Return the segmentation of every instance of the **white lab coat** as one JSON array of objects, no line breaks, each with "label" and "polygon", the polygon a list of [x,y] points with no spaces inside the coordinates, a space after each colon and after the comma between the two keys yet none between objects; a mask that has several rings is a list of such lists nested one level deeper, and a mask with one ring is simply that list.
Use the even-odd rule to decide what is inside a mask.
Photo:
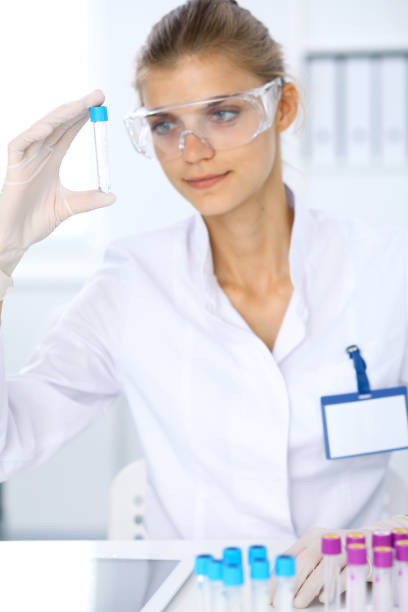
[{"label": "white lab coat", "polygon": [[[120,392],[126,396],[138,427],[148,471],[149,484],[146,505],[146,527],[151,538],[251,538],[260,540],[277,536],[297,537],[313,526],[336,528],[358,527],[379,519],[388,453],[330,461],[325,458],[319,396],[356,391],[355,372],[344,348],[356,342],[366,360],[372,389],[406,383],[407,377],[407,252],[405,231],[367,228],[363,223],[333,219],[318,211],[296,204],[290,251],[290,269],[294,290],[272,353],[253,332],[218,285],[214,274],[208,232],[199,214],[164,229],[114,240],[107,248],[103,265],[83,288],[36,349],[27,366],[4,382],[4,358],[1,362],[2,387],[0,413],[0,477],[2,481],[27,466],[38,464],[106,411]],[[289,204],[294,205],[293,192],[285,185]]]}]

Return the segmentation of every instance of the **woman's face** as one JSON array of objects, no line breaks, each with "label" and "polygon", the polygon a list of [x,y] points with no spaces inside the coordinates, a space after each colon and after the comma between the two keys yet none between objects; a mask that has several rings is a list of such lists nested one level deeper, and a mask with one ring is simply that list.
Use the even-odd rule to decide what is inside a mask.
[{"label": "woman's face", "polygon": [[[280,159],[278,131],[275,118],[273,126],[248,143],[233,149],[214,150],[203,143],[193,134],[186,134],[182,156],[169,160],[159,159],[164,172],[169,180],[179,193],[183,196],[203,215],[218,215],[227,213],[254,198],[260,192],[277,165],[280,173]],[[224,56],[195,56],[186,57],[180,60],[175,67],[150,69],[144,81],[142,90],[145,107],[151,108],[252,89],[264,84],[259,77],[238,67]],[[198,189],[190,185],[186,180],[211,175],[219,175],[228,172],[224,179],[208,187]]]}]

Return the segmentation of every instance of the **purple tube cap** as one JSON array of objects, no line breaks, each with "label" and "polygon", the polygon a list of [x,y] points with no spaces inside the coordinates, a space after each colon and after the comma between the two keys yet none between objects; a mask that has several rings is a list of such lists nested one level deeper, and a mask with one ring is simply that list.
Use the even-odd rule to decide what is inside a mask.
[{"label": "purple tube cap", "polygon": [[373,550],[373,563],[374,567],[379,568],[391,568],[393,565],[393,549],[390,547],[383,546],[379,547],[375,547]]},{"label": "purple tube cap", "polygon": [[341,539],[339,535],[335,533],[328,533],[322,536],[322,544],[321,549],[323,555],[337,555],[341,554]]},{"label": "purple tube cap", "polygon": [[347,534],[346,541],[346,546],[348,546],[351,544],[365,544],[365,535],[359,532],[350,532]]},{"label": "purple tube cap", "polygon": [[367,565],[367,550],[364,544],[360,543],[351,543],[347,548],[347,564],[356,566],[357,565]]},{"label": "purple tube cap", "polygon": [[385,546],[392,546],[392,536],[390,531],[375,531],[372,535],[372,547]]},{"label": "purple tube cap", "polygon": [[404,529],[400,528],[401,529],[395,529],[391,532],[392,538],[392,546],[395,547],[397,541],[406,540],[408,539],[408,531]]},{"label": "purple tube cap", "polygon": [[408,540],[401,540],[396,543],[395,549],[396,551],[396,559],[399,561],[408,562]]}]

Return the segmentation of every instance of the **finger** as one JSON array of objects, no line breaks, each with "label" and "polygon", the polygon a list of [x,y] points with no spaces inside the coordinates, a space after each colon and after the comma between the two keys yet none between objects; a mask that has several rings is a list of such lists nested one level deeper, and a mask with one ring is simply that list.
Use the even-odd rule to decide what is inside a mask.
[{"label": "finger", "polygon": [[53,146],[55,159],[59,162],[61,162],[69,147],[76,136],[88,120],[88,117],[84,117],[75,123],[68,129],[62,135],[57,142],[55,142]]},{"label": "finger", "polygon": [[314,570],[318,566],[321,561],[322,557],[320,550],[312,546],[308,549],[304,550],[296,559],[296,575],[294,588],[295,594],[296,594],[308,577]]},{"label": "finger", "polygon": [[[339,586],[340,594],[344,593],[346,591],[347,585],[347,568],[345,567],[341,570],[339,581]],[[319,597],[319,600],[321,603],[325,603],[325,594],[324,590],[323,590]]]},{"label": "finger", "polygon": [[112,192],[106,193],[97,190],[81,191],[72,191],[61,185],[61,196],[63,208],[60,215],[61,220],[73,214],[77,214],[82,212],[86,212],[111,205],[116,201],[116,196]]},{"label": "finger", "polygon": [[313,570],[301,586],[295,596],[294,603],[295,608],[306,608],[319,594],[323,587],[323,564],[321,561]]},{"label": "finger", "polygon": [[19,135],[8,144],[9,164],[19,163],[28,147],[34,143],[42,141],[51,135],[55,129],[65,126],[69,128],[72,120],[80,120],[86,116],[89,116],[89,107],[95,105],[99,105],[104,101],[104,96],[102,90],[96,90],[78,100],[64,104],[50,112],[41,119],[33,124],[30,128]]}]

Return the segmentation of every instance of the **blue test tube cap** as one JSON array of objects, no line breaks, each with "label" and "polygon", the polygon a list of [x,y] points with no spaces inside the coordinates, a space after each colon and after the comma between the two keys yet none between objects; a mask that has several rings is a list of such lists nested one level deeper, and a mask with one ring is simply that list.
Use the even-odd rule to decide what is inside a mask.
[{"label": "blue test tube cap", "polygon": [[270,573],[270,565],[268,560],[264,558],[253,559],[250,567],[251,567],[250,573],[251,579],[258,580],[262,580],[269,579],[271,574]]},{"label": "blue test tube cap", "polygon": [[223,567],[223,581],[224,585],[229,586],[242,586],[244,581],[243,576],[243,569],[241,564],[230,564],[224,562]]},{"label": "blue test tube cap", "polygon": [[103,121],[107,121],[108,119],[107,107],[105,106],[95,106],[89,108],[90,112],[90,120],[93,122]]},{"label": "blue test tube cap", "polygon": [[275,575],[278,577],[291,577],[295,576],[295,561],[294,557],[287,555],[281,555],[276,558],[275,563]]},{"label": "blue test tube cap", "polygon": [[266,559],[267,557],[267,550],[265,546],[261,545],[253,545],[249,547],[248,552],[248,562],[250,566],[252,562],[255,559]]},{"label": "blue test tube cap", "polygon": [[208,576],[209,565],[211,560],[212,560],[212,556],[208,554],[201,554],[196,556],[195,563],[195,567],[194,571],[195,575],[201,575]]},{"label": "blue test tube cap", "polygon": [[223,561],[219,559],[211,559],[209,563],[208,572],[208,576],[209,580],[214,581],[222,581],[223,579]]},{"label": "blue test tube cap", "polygon": [[228,547],[223,549],[223,559],[224,563],[233,564],[242,564],[242,553],[240,548],[236,547]]}]

